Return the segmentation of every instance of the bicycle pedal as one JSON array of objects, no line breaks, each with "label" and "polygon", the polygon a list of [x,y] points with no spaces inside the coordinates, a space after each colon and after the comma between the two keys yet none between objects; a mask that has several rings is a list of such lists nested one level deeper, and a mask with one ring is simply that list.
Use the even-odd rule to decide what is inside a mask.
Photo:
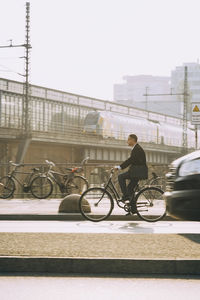
[{"label": "bicycle pedal", "polygon": [[130,205],[126,204],[124,205],[124,209],[126,212],[130,212],[131,208]]}]

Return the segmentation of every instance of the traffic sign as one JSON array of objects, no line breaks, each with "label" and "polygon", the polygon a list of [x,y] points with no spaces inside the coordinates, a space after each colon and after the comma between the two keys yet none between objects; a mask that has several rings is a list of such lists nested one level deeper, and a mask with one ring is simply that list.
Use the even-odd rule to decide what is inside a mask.
[{"label": "traffic sign", "polygon": [[200,102],[195,102],[197,103],[192,103],[191,108],[192,106],[192,112],[191,117],[192,115],[191,122],[192,124],[196,125],[200,125]]}]

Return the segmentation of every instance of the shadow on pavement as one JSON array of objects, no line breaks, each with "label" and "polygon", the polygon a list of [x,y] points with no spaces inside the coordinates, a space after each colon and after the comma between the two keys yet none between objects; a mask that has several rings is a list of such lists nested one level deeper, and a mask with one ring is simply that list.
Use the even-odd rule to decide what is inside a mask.
[{"label": "shadow on pavement", "polygon": [[153,228],[151,228],[147,225],[141,225],[141,223],[133,222],[129,223],[125,223],[124,225],[118,227],[119,231],[122,230],[128,232],[135,233],[133,232],[142,233],[152,233],[154,232]]},{"label": "shadow on pavement", "polygon": [[200,243],[200,235],[198,234],[178,234],[181,236],[186,237],[186,238],[191,240],[192,241],[196,243]]}]

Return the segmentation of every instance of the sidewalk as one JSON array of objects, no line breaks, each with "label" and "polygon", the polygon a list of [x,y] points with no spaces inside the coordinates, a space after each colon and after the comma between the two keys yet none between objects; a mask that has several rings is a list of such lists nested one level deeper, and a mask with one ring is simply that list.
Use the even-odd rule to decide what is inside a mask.
[{"label": "sidewalk", "polygon": [[63,233],[0,233],[0,273],[10,272],[47,273],[56,273],[111,274],[155,274],[176,275],[187,274],[200,275],[200,235],[154,234],[127,234]]},{"label": "sidewalk", "polygon": [[[80,213],[58,213],[60,203],[64,199],[9,199],[11,200],[4,199],[0,199],[0,220],[55,220],[76,221],[85,220]],[[130,216],[126,216],[126,212],[122,209],[121,209],[116,212],[115,209],[107,220],[118,221],[140,220],[137,215]],[[168,216],[167,215],[163,220],[176,220]]]},{"label": "sidewalk", "polygon": [[[159,234],[151,233],[145,234],[119,233],[35,233],[14,233],[2,232],[0,235],[0,273],[11,272],[55,273],[112,274],[158,274],[173,275],[187,274],[200,275],[200,234]],[[13,199],[0,201],[1,220],[55,220],[76,221],[83,220],[80,214],[59,214],[58,209],[61,199],[41,200],[29,200]],[[131,222],[141,222],[136,216],[126,217],[123,215],[112,215],[113,220],[123,220]]]}]

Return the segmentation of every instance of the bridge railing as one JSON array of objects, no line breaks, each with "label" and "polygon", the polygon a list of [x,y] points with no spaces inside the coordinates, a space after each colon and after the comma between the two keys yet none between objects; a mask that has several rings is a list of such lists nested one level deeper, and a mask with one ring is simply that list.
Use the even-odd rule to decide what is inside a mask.
[{"label": "bridge railing", "polygon": [[[159,113],[143,110],[145,109],[136,108],[129,106],[110,101],[103,100],[76,94],[65,92],[58,90],[43,87],[34,85],[30,85],[30,98],[34,99],[39,98],[43,100],[42,102],[47,101],[55,101],[59,102],[63,104],[73,105],[91,108],[97,110],[103,110],[110,111],[132,116],[138,116],[142,117],[146,119],[150,119],[159,121],[164,122],[169,124],[180,125],[182,124],[182,119]],[[18,94],[23,96],[24,90],[24,85],[22,82],[14,81],[2,78],[0,78],[0,90],[4,93],[9,93]]]}]

